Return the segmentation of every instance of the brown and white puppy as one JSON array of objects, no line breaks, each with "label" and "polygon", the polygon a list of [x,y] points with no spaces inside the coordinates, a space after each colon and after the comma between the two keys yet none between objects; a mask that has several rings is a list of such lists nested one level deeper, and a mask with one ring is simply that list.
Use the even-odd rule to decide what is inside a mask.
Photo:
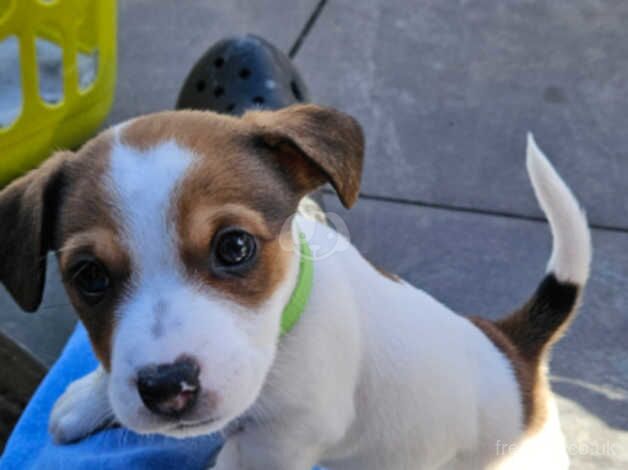
[{"label": "brown and white puppy", "polygon": [[182,437],[232,429],[217,469],[306,469],[319,462],[332,469],[424,469],[566,467],[567,459],[556,411],[546,379],[547,352],[572,317],[588,275],[590,244],[586,220],[569,190],[530,138],[528,168],[537,196],[552,226],[554,249],[546,277],[529,303],[502,321],[466,320],[411,285],[381,275],[349,244],[331,256],[315,260],[312,294],[300,321],[288,335],[280,337],[280,318],[298,279],[300,254],[293,241],[297,232],[307,232],[311,246],[331,251],[339,236],[323,224],[295,215],[300,199],[321,184],[330,181],[347,207],[357,200],[364,143],[359,125],[349,115],[308,104],[273,112],[253,111],[240,118],[191,111],[167,112],[138,118],[104,132],[75,153],[62,152],[0,193],[0,279],[24,310],[35,310],[41,301],[47,251],[56,251],[67,292],[87,330],[102,367],[70,386],[52,411],[51,431],[58,442],[77,440],[114,419],[134,431]]}]

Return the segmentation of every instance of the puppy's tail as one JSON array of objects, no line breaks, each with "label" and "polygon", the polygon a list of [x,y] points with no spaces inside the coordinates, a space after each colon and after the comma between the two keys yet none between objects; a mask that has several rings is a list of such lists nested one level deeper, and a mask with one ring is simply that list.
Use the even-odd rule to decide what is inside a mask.
[{"label": "puppy's tail", "polygon": [[559,337],[569,324],[577,309],[580,297],[589,275],[589,269],[592,253],[589,229],[585,215],[574,196],[549,161],[537,146],[532,135],[528,133],[527,146],[527,169],[537,199],[549,222],[553,239],[553,249],[547,268],[547,274],[530,300],[520,309],[509,316],[497,322],[498,326],[512,341],[524,358],[531,359],[540,358]]}]

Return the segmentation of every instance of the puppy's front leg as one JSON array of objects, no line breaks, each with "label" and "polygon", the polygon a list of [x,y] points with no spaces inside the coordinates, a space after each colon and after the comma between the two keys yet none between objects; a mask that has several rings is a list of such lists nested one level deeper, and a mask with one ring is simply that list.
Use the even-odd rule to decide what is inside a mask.
[{"label": "puppy's front leg", "polygon": [[62,396],[57,400],[51,414],[49,424],[49,430],[55,442],[60,444],[69,443],[83,438],[96,431],[114,423],[114,416],[110,406],[107,391],[109,376],[100,365],[96,370],[82,378],[70,384]]},{"label": "puppy's front leg", "polygon": [[271,429],[257,427],[256,429],[248,429],[229,438],[218,456],[216,464],[212,470],[309,470],[317,463],[321,450],[316,446],[298,439],[290,438],[290,433],[284,432],[276,433]]}]

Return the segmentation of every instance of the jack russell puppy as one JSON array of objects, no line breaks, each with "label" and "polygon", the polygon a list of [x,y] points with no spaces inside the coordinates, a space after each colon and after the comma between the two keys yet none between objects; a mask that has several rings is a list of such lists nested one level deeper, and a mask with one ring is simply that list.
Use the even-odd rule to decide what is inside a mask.
[{"label": "jack russell puppy", "polygon": [[568,188],[529,135],[526,165],[537,197],[549,221],[554,239],[546,276],[524,306],[497,321],[459,316],[418,288],[375,270],[352,245],[320,260],[311,251],[330,249],[338,236],[329,227],[297,213],[302,197],[329,181],[346,207],[353,205],[358,197],[364,146],[361,128],[354,119],[333,109],[300,104],[277,111],[252,111],[239,118],[206,112],[178,111],[142,116],[105,131],[75,152],[61,152],[0,192],[0,280],[23,309],[32,312],[41,302],[47,252],[55,251],[68,295],[87,330],[101,367],[69,386],[52,411],[49,429],[57,443],[73,442],[115,421],[140,434],[156,433],[182,438],[222,431],[227,438],[216,469],[305,470],[318,463],[337,470],[474,469],[557,469],[569,467],[567,453],[546,371],[550,349],[574,318],[589,272],[591,249],[586,217]]}]

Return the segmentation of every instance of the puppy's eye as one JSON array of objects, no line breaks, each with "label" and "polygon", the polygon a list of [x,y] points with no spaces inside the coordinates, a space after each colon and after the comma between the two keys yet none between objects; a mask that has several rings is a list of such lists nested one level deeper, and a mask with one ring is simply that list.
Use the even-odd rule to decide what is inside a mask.
[{"label": "puppy's eye", "polygon": [[75,268],[72,277],[74,284],[85,301],[90,305],[94,305],[100,302],[110,286],[110,278],[106,270],[102,264],[94,260],[87,260],[79,263]]},{"label": "puppy's eye", "polygon": [[250,234],[240,229],[230,229],[219,234],[215,242],[214,254],[218,263],[225,267],[234,267],[242,265],[253,258],[256,252],[257,246],[256,239]]}]

